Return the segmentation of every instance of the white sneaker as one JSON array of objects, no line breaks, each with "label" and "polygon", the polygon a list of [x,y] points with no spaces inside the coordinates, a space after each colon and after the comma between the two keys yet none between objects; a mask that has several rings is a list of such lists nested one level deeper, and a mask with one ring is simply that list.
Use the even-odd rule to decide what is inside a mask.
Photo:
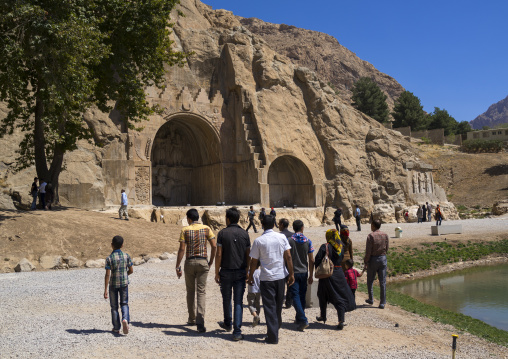
[{"label": "white sneaker", "polygon": [[124,334],[128,334],[129,330],[129,325],[127,321],[127,320],[124,319],[122,322],[122,326],[123,332]]}]

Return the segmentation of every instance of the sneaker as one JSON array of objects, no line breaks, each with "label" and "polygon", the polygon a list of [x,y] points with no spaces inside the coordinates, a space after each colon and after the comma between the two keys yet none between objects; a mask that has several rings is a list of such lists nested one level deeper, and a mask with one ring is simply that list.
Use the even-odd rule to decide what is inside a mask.
[{"label": "sneaker", "polygon": [[244,339],[244,335],[243,334],[239,334],[237,335],[233,335],[233,341],[240,341]]},{"label": "sneaker", "polygon": [[253,320],[252,327],[256,327],[260,322],[260,318],[259,316],[255,316]]},{"label": "sneaker", "polygon": [[206,327],[202,326],[198,326],[197,328],[197,332],[199,333],[203,333],[207,331]]},{"label": "sneaker", "polygon": [[127,221],[129,221],[129,218],[124,219]]},{"label": "sneaker", "polygon": [[225,323],[223,322],[218,322],[218,325],[227,332],[233,331],[232,330],[232,325],[225,325]]},{"label": "sneaker", "polygon": [[335,328],[338,330],[343,330],[344,326],[344,323],[339,323],[337,327]]},{"label": "sneaker", "polygon": [[365,303],[366,303],[370,305],[373,305],[373,300],[367,299],[366,298]]},{"label": "sneaker", "polygon": [[112,333],[115,335],[119,335],[120,334],[120,330],[112,329]]},{"label": "sneaker", "polygon": [[309,324],[307,323],[303,323],[299,325],[297,329],[302,332],[307,328],[309,327]]},{"label": "sneaker", "polygon": [[380,304],[379,307],[379,309],[384,309],[385,308],[385,304]]},{"label": "sneaker", "polygon": [[265,336],[264,341],[266,344],[278,344],[278,341],[270,341],[267,336],[266,338]]},{"label": "sneaker", "polygon": [[122,326],[123,332],[124,334],[128,334],[129,330],[129,325],[127,321],[127,320],[124,319],[122,322]]}]

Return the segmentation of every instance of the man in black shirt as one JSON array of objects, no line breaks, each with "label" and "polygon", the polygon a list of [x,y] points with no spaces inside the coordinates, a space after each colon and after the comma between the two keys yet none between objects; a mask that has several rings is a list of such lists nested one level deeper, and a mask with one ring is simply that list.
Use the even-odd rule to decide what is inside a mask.
[{"label": "man in black shirt", "polygon": [[[248,233],[238,225],[240,213],[235,207],[226,210],[226,221],[227,227],[219,232],[217,242],[217,251],[215,265],[215,280],[220,286],[223,299],[224,322],[220,322],[219,326],[229,332],[233,327],[233,340],[238,341],[243,339],[241,331],[243,308],[243,300],[250,259],[250,241]],[[234,311],[234,317],[232,320],[231,298],[233,293]]]},{"label": "man in black shirt", "polygon": [[39,178],[35,177],[33,182],[31,188],[30,192],[33,198],[33,201],[31,205],[31,210],[36,210],[36,206],[38,191],[38,184],[37,186],[38,179]]}]

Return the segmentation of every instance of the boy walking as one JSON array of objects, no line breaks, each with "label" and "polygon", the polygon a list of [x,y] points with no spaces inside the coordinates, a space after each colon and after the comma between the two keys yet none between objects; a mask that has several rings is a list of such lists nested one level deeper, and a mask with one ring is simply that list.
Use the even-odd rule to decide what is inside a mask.
[{"label": "boy walking", "polygon": [[260,322],[260,316],[259,318],[261,308],[260,301],[261,296],[259,288],[260,284],[260,274],[261,272],[260,267],[260,263],[258,260],[257,268],[254,272],[253,277],[253,283],[248,285],[248,293],[247,298],[249,311],[250,311],[253,317],[253,321],[252,326],[253,327],[257,326]]},{"label": "boy walking", "polygon": [[[128,276],[133,273],[133,264],[129,255],[121,251],[124,240],[121,236],[115,236],[111,244],[113,251],[107,258],[105,268],[106,269],[105,280],[104,298],[108,300],[108,287],[111,310],[113,328],[112,333],[119,334],[121,326],[124,334],[128,334],[130,319],[128,301],[128,285],[129,283]],[[121,324],[118,309],[120,303],[122,315],[122,321]]]}]

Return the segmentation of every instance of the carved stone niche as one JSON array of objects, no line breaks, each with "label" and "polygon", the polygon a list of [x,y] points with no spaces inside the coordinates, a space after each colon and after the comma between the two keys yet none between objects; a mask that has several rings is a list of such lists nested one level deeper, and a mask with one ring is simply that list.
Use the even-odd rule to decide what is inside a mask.
[{"label": "carved stone niche", "polygon": [[143,204],[150,205],[150,190],[151,192],[150,184],[150,165],[140,165],[135,167],[135,186],[136,200],[136,204]]}]

